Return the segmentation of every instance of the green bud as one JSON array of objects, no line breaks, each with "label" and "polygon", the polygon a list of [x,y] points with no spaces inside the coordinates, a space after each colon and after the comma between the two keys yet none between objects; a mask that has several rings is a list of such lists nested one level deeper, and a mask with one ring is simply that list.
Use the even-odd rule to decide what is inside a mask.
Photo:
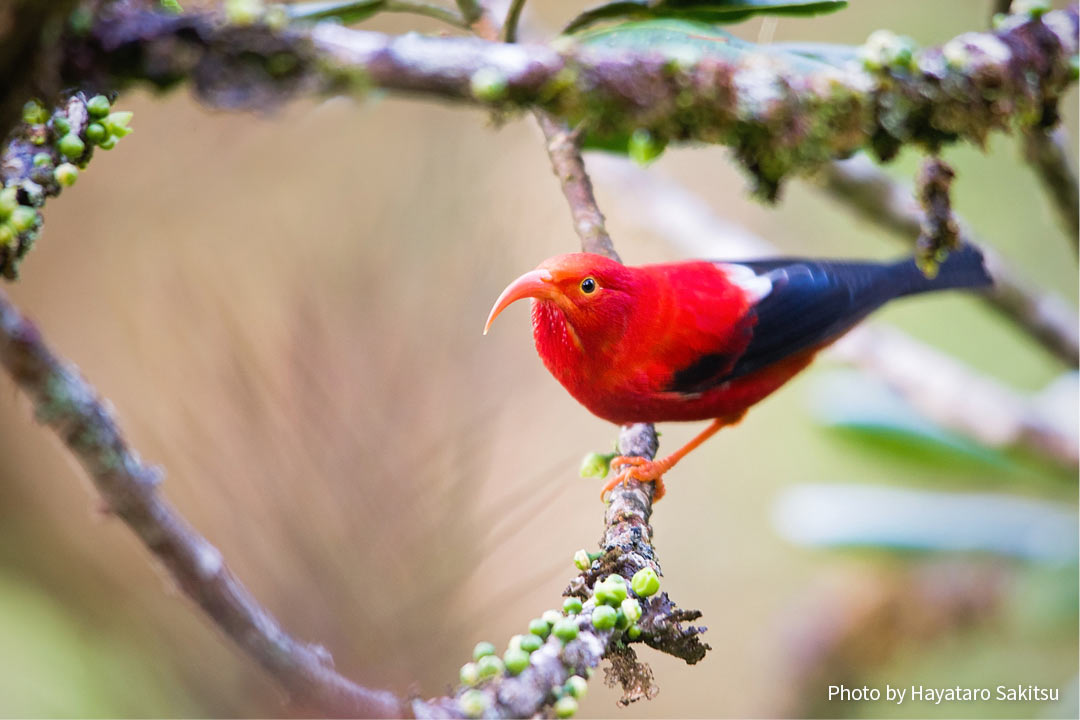
[{"label": "green bud", "polygon": [[570,696],[578,699],[582,699],[586,696],[588,688],[586,679],[578,675],[574,675],[567,680],[564,686],[565,692]]},{"label": "green bud", "polygon": [[89,124],[85,133],[88,140],[94,143],[100,143],[109,136],[108,132],[102,124],[94,122]]},{"label": "green bud", "polygon": [[103,150],[112,150],[116,145],[118,139],[114,136],[109,136],[97,144]]},{"label": "green bud", "polygon": [[517,634],[510,638],[508,645],[508,649],[520,649],[522,640],[524,639],[525,635]]},{"label": "green bud", "polygon": [[496,69],[484,67],[478,70],[471,76],[470,85],[472,95],[479,101],[493,103],[500,101],[505,97],[507,89],[507,79],[503,73]]},{"label": "green bud", "polygon": [[57,182],[62,186],[69,187],[75,183],[78,177],[79,171],[77,167],[70,163],[62,163],[55,168],[54,172],[54,176]]},{"label": "green bud", "polygon": [[57,113],[52,119],[52,124],[54,132],[61,137],[70,133],[71,129],[70,123],[65,115]]},{"label": "green bud", "polygon": [[496,651],[495,647],[491,642],[481,641],[476,644],[473,651],[473,659],[478,661],[482,657],[494,655]]},{"label": "green bud", "polygon": [[596,607],[593,611],[591,619],[593,626],[600,630],[607,630],[615,627],[617,616],[617,612],[614,608],[607,605],[601,605]]},{"label": "green bud", "polygon": [[85,151],[85,142],[75,134],[70,132],[61,138],[57,146],[62,155],[71,159],[77,159],[82,156]]},{"label": "green bud", "polygon": [[483,715],[488,707],[488,698],[486,694],[479,690],[471,689],[462,694],[458,702],[463,714],[467,717],[472,718],[477,718]]},{"label": "green bud", "polygon": [[504,655],[503,660],[506,670],[512,675],[518,675],[529,666],[529,653],[521,649],[508,649]]},{"label": "green bud", "polygon": [[34,208],[23,206],[19,206],[13,212],[9,221],[11,225],[18,233],[22,233],[32,229],[37,225],[38,213]]},{"label": "green bud", "polygon": [[542,639],[546,639],[550,632],[550,625],[543,618],[536,618],[531,620],[528,627],[530,633]]},{"label": "green bud", "polygon": [[553,625],[552,633],[564,643],[569,642],[577,637],[579,631],[578,626],[576,621],[568,618],[563,618]]},{"label": "green bud", "polygon": [[1047,0],[1013,0],[1010,7],[1010,12],[1014,14],[1021,14],[1028,15],[1031,19],[1036,19],[1041,17],[1051,9],[1051,3]]},{"label": "green bud", "polygon": [[631,581],[631,586],[635,594],[640,597],[648,597],[656,593],[660,587],[660,583],[659,578],[655,570],[650,567],[646,567],[636,572]]},{"label": "green bud", "polygon": [[532,633],[522,636],[520,643],[520,649],[528,653],[534,652],[542,647],[545,641],[538,636]]},{"label": "green bud", "polygon": [[23,122],[30,124],[42,124],[48,122],[48,113],[39,101],[33,99],[24,104],[22,115]]},{"label": "green bud", "polygon": [[97,95],[87,100],[86,107],[89,115],[94,118],[102,118],[109,114],[111,107],[110,101],[103,95]]},{"label": "green bud", "polygon": [[635,623],[642,617],[642,609],[640,604],[637,599],[631,598],[627,598],[621,602],[620,608],[630,623]]},{"label": "green bud", "polygon": [[626,616],[621,607],[616,610],[616,621],[615,625],[618,630],[625,631],[631,624],[630,620]]},{"label": "green bud", "polygon": [[603,584],[607,587],[608,598],[607,602],[612,605],[617,606],[625,600],[628,594],[625,579],[618,575],[609,575]]},{"label": "green bud", "polygon": [[563,612],[568,615],[573,615],[581,612],[583,605],[581,599],[574,597],[569,597],[564,600],[563,607]]},{"label": "green bud", "polygon": [[0,191],[0,220],[4,220],[10,216],[19,205],[17,199],[17,190],[13,187],[7,187]]},{"label": "green bud", "polygon": [[557,718],[563,719],[572,717],[578,711],[578,703],[576,699],[570,696],[564,696],[554,703],[554,711]]},{"label": "green bud", "polygon": [[591,566],[592,563],[586,550],[580,548],[573,556],[575,567],[582,571],[588,570]]},{"label": "green bud", "polygon": [[178,1],[176,0],[160,0],[161,8],[165,11],[172,14],[182,14],[183,10]]},{"label": "green bud", "polygon": [[480,681],[479,671],[476,663],[470,662],[463,665],[459,672],[459,679],[461,684],[470,687],[475,685]]},{"label": "green bud", "polygon": [[229,23],[239,25],[249,25],[255,23],[259,18],[263,11],[263,4],[261,0],[226,0],[225,5],[225,11],[226,17]]},{"label": "green bud", "polygon": [[598,606],[610,604],[613,598],[611,591],[607,583],[596,583],[594,587],[594,597]]},{"label": "green bud", "polygon": [[0,247],[9,247],[13,245],[17,236],[15,231],[10,224],[6,223],[0,223]]},{"label": "green bud", "polygon": [[642,631],[639,625],[633,623],[627,632],[627,636],[632,640],[636,640],[642,635]]},{"label": "green bud", "polygon": [[610,468],[610,461],[616,455],[591,452],[586,455],[582,461],[579,473],[582,478],[593,479],[601,479],[607,476]]},{"label": "green bud", "polygon": [[541,615],[542,619],[550,625],[553,625],[561,619],[562,619],[562,615],[558,611],[552,610],[547,610]]},{"label": "green bud", "polygon": [[637,164],[643,166],[647,165],[661,155],[664,149],[664,144],[656,140],[647,129],[637,129],[631,136],[628,146],[628,155]]},{"label": "green bud", "polygon": [[43,152],[33,155],[33,167],[45,167],[52,164],[52,157],[49,153]]},{"label": "green bud", "polygon": [[118,138],[122,138],[129,134],[132,130],[128,125],[133,116],[133,112],[129,111],[112,112],[103,119],[102,123],[109,134]]},{"label": "green bud", "polygon": [[504,672],[505,668],[501,659],[494,655],[487,655],[480,658],[477,662],[478,673],[481,679],[486,679],[500,675]]}]

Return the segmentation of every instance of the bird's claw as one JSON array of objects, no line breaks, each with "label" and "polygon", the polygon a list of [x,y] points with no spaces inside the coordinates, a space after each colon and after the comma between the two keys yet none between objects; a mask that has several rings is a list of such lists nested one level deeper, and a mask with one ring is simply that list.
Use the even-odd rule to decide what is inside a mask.
[{"label": "bird's claw", "polygon": [[652,461],[640,456],[617,456],[610,461],[611,468],[622,467],[604,486],[601,493],[601,499],[604,500],[608,492],[632,479],[642,483],[652,482],[654,486],[653,502],[657,501],[663,497],[666,491],[662,476],[668,468],[663,462]]}]

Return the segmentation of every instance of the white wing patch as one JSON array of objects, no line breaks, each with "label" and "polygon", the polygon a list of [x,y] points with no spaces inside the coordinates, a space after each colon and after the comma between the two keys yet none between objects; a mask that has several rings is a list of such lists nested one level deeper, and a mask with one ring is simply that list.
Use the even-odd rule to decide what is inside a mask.
[{"label": "white wing patch", "polygon": [[773,288],[773,284],[768,275],[758,275],[750,267],[736,263],[713,263],[717,268],[724,272],[728,280],[743,290],[749,302],[755,304],[769,295]]}]

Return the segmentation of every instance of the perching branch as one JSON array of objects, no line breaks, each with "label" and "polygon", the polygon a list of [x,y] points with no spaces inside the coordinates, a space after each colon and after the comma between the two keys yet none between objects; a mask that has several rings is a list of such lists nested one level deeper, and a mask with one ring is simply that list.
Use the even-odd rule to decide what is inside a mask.
[{"label": "perching branch", "polygon": [[[1080,358],[1080,341],[1077,316],[1059,297],[1041,290],[1020,279],[1002,258],[973,234],[967,224],[959,220],[960,238],[963,242],[978,245],[984,254],[987,268],[996,284],[983,295],[991,304],[1069,365],[1075,366]],[[837,200],[848,205],[860,215],[914,244],[920,234],[924,214],[909,190],[894,180],[864,156],[826,165],[822,174],[826,191]]]},{"label": "perching branch", "polygon": [[305,702],[330,716],[403,717],[407,711],[401,700],[389,692],[372,690],[359,686],[336,673],[329,653],[323,648],[298,641],[285,632],[271,614],[261,606],[225,564],[220,552],[193,528],[157,491],[163,477],[160,469],[146,465],[126,441],[108,407],[72,365],[54,354],[35,329],[0,291],[0,363],[32,401],[37,419],[53,429],[87,472],[111,512],[123,520],[167,570],[185,594],[203,609],[212,622],[247,654],[256,660],[298,701]]},{"label": "perching branch", "polygon": [[[609,659],[608,683],[620,683],[623,689],[622,705],[656,694],[649,667],[639,662],[622,631],[597,628],[592,616],[599,604],[594,589],[607,577],[616,575],[628,580],[645,567],[662,574],[652,546],[651,516],[654,486],[632,480],[609,491],[601,556],[580,566],[583,571],[573,579],[564,594],[582,599],[582,610],[564,621],[574,623],[573,639],[565,641],[555,637],[555,629],[541,648],[531,653],[526,667],[517,675],[498,675],[479,687],[458,687],[454,696],[413,704],[417,718],[462,712],[507,717],[527,717],[545,713],[571,678],[588,677],[603,658]],[[598,253],[619,260],[599,209],[579,150],[577,137],[542,110],[534,112],[547,140],[547,148],[553,167],[563,189],[584,251]],[[701,612],[679,610],[664,592],[656,596],[640,598],[641,616],[637,624],[642,642],[694,665],[710,649],[698,637],[706,628],[681,625],[701,617]],[[653,424],[637,424],[621,428],[618,446],[620,454],[654,458],[659,444]],[[482,12],[477,24],[491,26]],[[490,34],[491,30],[482,28],[480,34]]]}]

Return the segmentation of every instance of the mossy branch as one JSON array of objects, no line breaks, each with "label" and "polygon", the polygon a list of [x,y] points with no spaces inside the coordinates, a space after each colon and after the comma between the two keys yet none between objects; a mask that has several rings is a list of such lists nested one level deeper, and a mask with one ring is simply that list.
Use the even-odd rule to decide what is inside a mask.
[{"label": "mossy branch", "polygon": [[909,143],[932,151],[961,140],[982,144],[992,131],[1055,121],[1058,100],[1074,81],[1071,59],[1078,52],[1076,7],[1026,19],[1018,18],[996,32],[966,33],[937,48],[929,48],[894,64],[798,67],[763,51],[735,57],[704,55],[678,62],[649,50],[603,50],[564,38],[547,45],[511,45],[476,38],[399,36],[356,30],[329,23],[279,27],[266,22],[237,27],[205,14],[169,16],[147,12],[101,13],[92,29],[67,44],[63,78],[70,84],[115,87],[137,80],[167,87],[188,78],[204,101],[224,107],[265,106],[301,91],[362,93],[373,87],[505,110],[540,108],[572,127],[583,125],[607,136],[647,130],[655,141],[698,141],[729,145],[767,197],[774,197],[783,178],[866,148],[886,160]]}]

